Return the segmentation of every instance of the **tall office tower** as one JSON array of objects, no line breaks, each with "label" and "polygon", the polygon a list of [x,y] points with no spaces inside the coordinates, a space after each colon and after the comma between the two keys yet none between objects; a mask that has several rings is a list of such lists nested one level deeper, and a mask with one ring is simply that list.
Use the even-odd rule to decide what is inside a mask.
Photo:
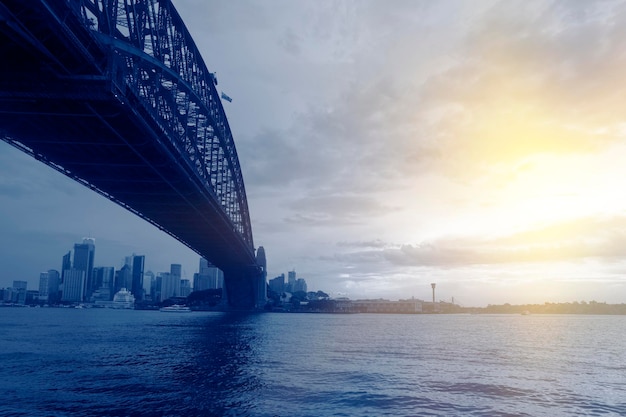
[{"label": "tall office tower", "polygon": [[190,280],[186,279],[181,279],[180,282],[180,288],[178,294],[179,296],[183,297],[187,297],[191,293],[191,289]]},{"label": "tall office tower", "polygon": [[150,288],[150,292],[151,296],[153,302],[160,302],[161,294],[161,290],[162,278],[161,273],[157,273],[152,284]]},{"label": "tall office tower", "polygon": [[127,289],[131,288],[132,282],[132,273],[130,265],[125,264],[122,268],[115,273],[115,278],[114,293],[118,292],[123,288]]},{"label": "tall office tower", "polygon": [[49,293],[49,276],[48,272],[42,272],[41,274],[40,272],[39,287],[39,300],[44,301],[48,301]]},{"label": "tall office tower", "polygon": [[84,290],[86,279],[86,272],[83,270],[75,269],[72,269],[64,271],[64,278],[62,296],[62,301],[75,302],[82,302],[84,299]]},{"label": "tall office tower", "polygon": [[202,257],[201,256],[199,263],[199,274],[202,275],[207,275],[209,274],[209,270],[212,266],[212,264],[206,259]]},{"label": "tall office tower", "polygon": [[258,279],[256,287],[256,308],[263,308],[267,302],[267,264],[265,252],[263,247],[261,246],[257,249],[256,260],[257,265],[261,268],[261,273]]},{"label": "tall office tower", "polygon": [[100,290],[103,285],[103,279],[104,279],[103,275],[103,271],[104,267],[94,267],[92,271],[93,282],[93,286]]},{"label": "tall office tower", "polygon": [[63,282],[64,275],[64,271],[66,270],[70,270],[71,268],[71,251],[67,251],[69,252],[63,256],[61,272],[61,282]]},{"label": "tall office tower", "polygon": [[199,291],[199,289],[197,289],[201,286],[200,281],[200,277],[199,273],[194,273],[193,277],[192,286],[193,291]]},{"label": "tall office tower", "polygon": [[27,289],[28,282],[26,281],[18,280],[14,280],[13,283],[13,289],[26,291]]},{"label": "tall office tower", "polygon": [[208,289],[212,289],[223,288],[223,272],[205,259],[201,257],[199,272],[196,276],[194,273],[194,285],[193,287],[194,291],[200,291]]},{"label": "tall office tower", "polygon": [[178,264],[171,264],[170,270],[170,274],[179,278],[180,279],[182,275],[182,265]]},{"label": "tall office tower", "polygon": [[152,294],[152,288],[154,284],[155,286],[155,276],[153,272],[152,271],[148,271],[144,273],[143,284],[144,294],[145,294],[147,298],[149,296],[153,301]]},{"label": "tall office tower", "polygon": [[103,301],[110,301],[115,293],[114,289],[115,289],[114,285],[115,271],[113,267],[94,267],[92,272],[93,276],[93,284],[96,289],[93,293],[98,292],[98,296],[97,298]]},{"label": "tall office tower", "polygon": [[211,288],[211,278],[210,269],[212,265],[205,258],[201,257],[199,263],[199,272],[196,274],[194,274],[194,278],[193,287],[194,291],[199,291],[206,290]]},{"label": "tall office tower", "polygon": [[288,281],[286,287],[287,287],[286,290],[288,292],[293,292],[296,280],[296,273],[295,268],[293,271],[289,271],[288,274]]},{"label": "tall office tower", "polygon": [[92,292],[96,289],[93,284],[93,275],[92,277],[95,253],[95,239],[91,238],[84,238],[82,243],[78,243],[74,245],[74,250],[73,269],[85,271],[85,281],[83,299],[90,297]]},{"label": "tall office tower", "polygon": [[294,292],[299,291],[307,292],[307,285],[305,279],[299,278],[298,278],[294,284],[293,286],[293,290]]},{"label": "tall office tower", "polygon": [[144,274],[144,270],[145,256],[141,256],[133,255],[132,266],[132,275],[131,292],[135,298],[136,302],[144,299],[143,281]]},{"label": "tall office tower", "polygon": [[157,298],[158,301],[163,301],[171,297],[177,296],[180,289],[180,277],[172,274],[168,272],[159,273],[157,277],[157,291],[159,294]]},{"label": "tall office tower", "polygon": [[60,275],[59,271],[51,269],[47,271],[48,277],[48,303],[50,304],[57,303],[60,299],[59,293],[60,283]]},{"label": "tall office tower", "polygon": [[26,300],[27,285],[27,281],[17,280],[13,280],[13,289],[14,293],[12,296],[13,301],[19,304],[25,304]]},{"label": "tall office tower", "polygon": [[279,295],[283,293],[285,289],[285,278],[284,274],[281,274],[281,275],[274,278],[269,281],[269,285],[270,291],[271,291]]}]

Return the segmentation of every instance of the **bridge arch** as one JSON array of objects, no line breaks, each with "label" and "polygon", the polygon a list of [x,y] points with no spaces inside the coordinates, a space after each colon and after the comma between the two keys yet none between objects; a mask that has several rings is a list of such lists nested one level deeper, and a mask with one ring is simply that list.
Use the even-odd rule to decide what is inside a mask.
[{"label": "bridge arch", "polygon": [[243,177],[232,133],[216,88],[217,79],[209,71],[181,18],[169,0],[31,0],[6,0],[0,6],[0,51],[13,59],[0,64],[0,134],[1,138],[153,223],[220,267],[230,279],[231,304],[243,305],[257,304],[262,296],[256,289],[260,268],[256,263],[251,225]]}]

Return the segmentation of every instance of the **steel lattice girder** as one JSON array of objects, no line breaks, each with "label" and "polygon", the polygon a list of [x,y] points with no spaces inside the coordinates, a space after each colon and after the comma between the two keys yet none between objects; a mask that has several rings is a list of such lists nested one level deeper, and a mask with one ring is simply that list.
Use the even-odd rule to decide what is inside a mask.
[{"label": "steel lattice girder", "polygon": [[[159,145],[187,174],[183,176],[219,205],[221,212],[252,258],[254,251],[249,215],[243,180],[233,139],[214,81],[181,19],[169,1],[85,0],[8,0],[0,4],[0,34],[11,41],[0,42],[0,50],[9,56],[28,51],[20,60],[0,63],[0,70],[13,76],[9,83],[4,76],[0,88],[0,112],[19,113],[38,112],[53,127],[60,116],[71,117],[72,123],[62,125],[63,137],[54,139],[54,147],[47,146],[41,138],[46,132],[10,116],[3,117],[6,131],[0,135],[4,139],[143,217],[140,206],[128,206],[122,198],[112,194],[102,185],[124,182],[98,167],[100,154],[108,155],[107,166],[124,172],[130,184],[140,161],[134,159],[114,161],[115,150],[123,146],[123,142],[95,131],[88,144],[81,136],[81,129],[91,128],[86,121],[97,119],[99,128],[119,135],[137,135],[140,131],[127,125],[140,120]],[[171,170],[150,145],[138,141],[133,145],[141,160],[149,160],[155,170]],[[65,166],[39,150],[81,154]],[[157,179],[145,175],[137,181],[150,196],[150,184],[157,184]],[[130,109],[138,119],[119,118],[119,111]],[[183,236],[165,229],[192,248],[198,249]],[[98,180],[91,182],[75,172],[89,172]],[[138,191],[130,186],[128,190],[117,191],[121,196]],[[10,134],[21,130],[30,132],[24,137]],[[160,228],[164,226],[148,218]]]},{"label": "steel lattice girder", "polygon": [[[253,246],[250,222],[242,175],[231,131],[213,80],[182,20],[169,1],[135,1],[123,0],[113,1],[83,0],[81,4],[80,13],[87,22],[93,22],[99,34],[98,40],[112,49],[112,54],[108,69],[122,88],[128,88],[139,95],[142,104],[153,111],[158,121],[163,124],[163,130],[181,154],[216,195],[224,210],[246,242]],[[206,152],[205,149],[214,145],[218,152]]]}]

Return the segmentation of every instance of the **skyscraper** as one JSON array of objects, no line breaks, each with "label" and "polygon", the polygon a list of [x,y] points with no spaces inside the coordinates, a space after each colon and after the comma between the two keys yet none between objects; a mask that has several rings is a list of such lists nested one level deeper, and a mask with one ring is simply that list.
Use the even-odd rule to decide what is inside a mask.
[{"label": "skyscraper", "polygon": [[113,267],[94,267],[92,272],[93,276],[93,282],[96,289],[94,293],[98,292],[98,299],[102,301],[110,301],[114,294],[114,282],[115,272]]},{"label": "skyscraper", "polygon": [[13,301],[19,304],[25,304],[26,299],[27,285],[27,281],[18,280],[14,280],[13,283],[13,289],[14,293],[13,297],[14,299]]},{"label": "skyscraper", "polygon": [[144,270],[145,256],[141,256],[133,255],[132,266],[132,275],[131,292],[137,301],[143,300],[144,298],[143,282]]},{"label": "skyscraper", "polygon": [[200,291],[212,288],[211,283],[211,275],[210,270],[212,265],[209,261],[202,257],[201,256],[199,263],[199,272],[196,274],[194,274],[194,278],[193,287],[194,291]]},{"label": "skyscraper", "polygon": [[223,272],[204,258],[200,258],[199,273],[194,275],[193,291],[200,291],[208,289],[212,289],[223,288]]},{"label": "skyscraper", "polygon": [[115,278],[114,293],[119,292],[124,287],[127,291],[131,287],[132,283],[132,273],[130,265],[125,264],[120,270],[115,272]]},{"label": "skyscraper", "polygon": [[285,278],[284,274],[281,274],[281,275],[274,278],[269,281],[269,287],[271,291],[279,295],[283,293],[285,289]]},{"label": "skyscraper", "polygon": [[296,273],[295,268],[293,271],[289,271],[288,274],[288,281],[286,287],[286,291],[289,292],[293,292],[296,280]]},{"label": "skyscraper", "polygon": [[294,284],[292,290],[293,288],[293,292],[301,291],[306,293],[307,291],[307,285],[305,279],[301,278],[298,278]]},{"label": "skyscraper", "polygon": [[59,293],[60,284],[61,280],[59,271],[51,269],[47,271],[48,277],[48,303],[53,304],[58,302],[60,298]]},{"label": "skyscraper", "polygon": [[156,285],[155,280],[155,276],[153,272],[152,271],[148,271],[144,273],[143,283],[144,293],[147,296],[149,293],[149,298],[153,301],[155,300],[153,294],[153,287]]},{"label": "skyscraper", "polygon": [[82,302],[84,299],[85,276],[86,272],[84,270],[74,269],[64,270],[64,279],[62,295],[62,300],[70,302]]},{"label": "skyscraper", "polygon": [[40,272],[39,287],[39,300],[43,300],[47,301],[48,300],[49,290],[49,276],[48,272],[42,272],[41,274]]},{"label": "skyscraper", "polygon": [[64,271],[66,270],[70,270],[71,268],[71,251],[68,251],[68,253],[64,255],[62,260],[61,277],[61,282],[63,281],[64,275]]},{"label": "skyscraper", "polygon": [[84,238],[82,243],[78,243],[74,245],[74,250],[73,269],[85,271],[85,283],[83,287],[83,299],[90,297],[94,290],[93,275],[92,277],[95,253],[95,238]]},{"label": "skyscraper", "polygon": [[181,279],[180,282],[180,288],[177,296],[186,297],[191,293],[191,288],[190,281],[187,279]]},{"label": "skyscraper", "polygon": [[178,264],[171,264],[170,270],[170,274],[180,279],[182,275],[182,265]]},{"label": "skyscraper", "polygon": [[180,277],[167,272],[159,273],[157,277],[157,291],[158,295],[157,298],[159,302],[179,295],[180,287]]}]

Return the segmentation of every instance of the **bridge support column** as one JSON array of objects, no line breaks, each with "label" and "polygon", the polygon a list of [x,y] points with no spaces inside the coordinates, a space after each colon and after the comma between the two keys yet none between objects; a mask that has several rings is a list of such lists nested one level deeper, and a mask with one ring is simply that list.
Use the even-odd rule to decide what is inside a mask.
[{"label": "bridge support column", "polygon": [[259,300],[261,298],[258,293],[258,283],[262,273],[258,268],[254,267],[248,268],[239,268],[227,269],[223,271],[224,275],[224,285],[229,307],[234,310],[253,310],[263,308]]}]

